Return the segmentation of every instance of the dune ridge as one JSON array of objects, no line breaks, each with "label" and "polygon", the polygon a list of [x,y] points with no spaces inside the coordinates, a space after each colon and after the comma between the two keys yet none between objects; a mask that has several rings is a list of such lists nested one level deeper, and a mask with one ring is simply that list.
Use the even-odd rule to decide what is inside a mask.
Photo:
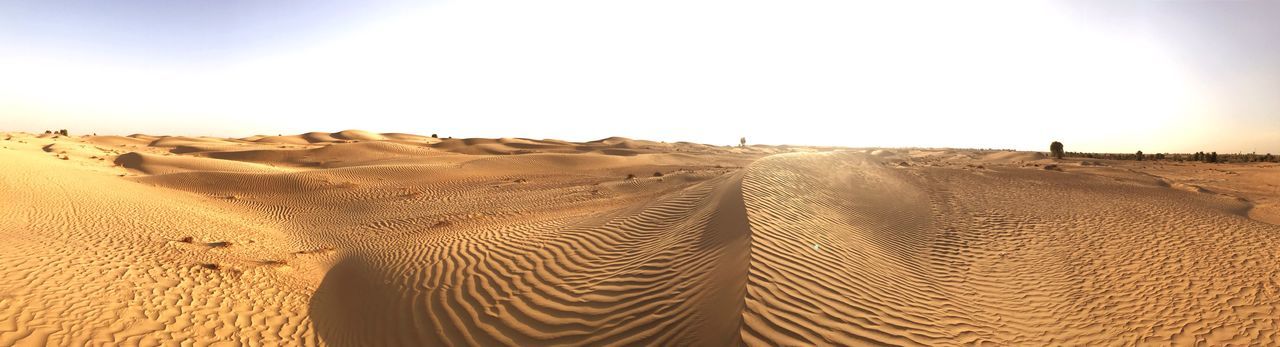
[{"label": "dune ridge", "polygon": [[[1057,178],[1047,187],[1044,176],[1056,173],[1031,170],[993,170],[976,174],[960,169],[891,170],[869,157],[849,153],[779,155],[763,159],[750,166],[744,186],[753,242],[744,342],[761,345],[938,345],[992,343],[1000,345],[1105,344],[1120,342],[1143,344],[1276,344],[1273,313],[1280,307],[1275,288],[1276,263],[1264,260],[1279,249],[1277,227],[1241,216],[1240,203],[1187,194],[1155,184],[1137,184],[1077,176]],[[810,192],[798,203],[796,190]],[[833,174],[851,176],[832,181]]]}]

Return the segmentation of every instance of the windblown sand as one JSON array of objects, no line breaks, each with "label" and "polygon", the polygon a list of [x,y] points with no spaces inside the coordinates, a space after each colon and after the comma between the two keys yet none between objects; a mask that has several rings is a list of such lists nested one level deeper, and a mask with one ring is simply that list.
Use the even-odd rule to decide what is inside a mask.
[{"label": "windblown sand", "polygon": [[588,345],[793,346],[830,345],[1280,345],[1280,165],[1049,159],[1038,153],[948,150],[848,149],[755,146],[740,148],[611,138],[587,143],[524,139],[449,139],[351,131],[235,139],[150,136],[70,136],[0,133],[0,237],[0,346],[165,345],[496,346]]}]

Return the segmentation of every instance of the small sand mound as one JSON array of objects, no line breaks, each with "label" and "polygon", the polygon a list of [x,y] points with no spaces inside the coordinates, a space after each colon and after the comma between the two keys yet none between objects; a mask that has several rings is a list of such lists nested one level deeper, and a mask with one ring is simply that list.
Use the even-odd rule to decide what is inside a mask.
[{"label": "small sand mound", "polygon": [[305,140],[310,143],[329,143],[342,141],[342,139],[336,138],[331,135],[333,134],[322,132],[309,132],[301,135],[301,137]]},{"label": "small sand mound", "polygon": [[178,136],[172,136],[168,137],[163,137],[153,140],[149,145],[153,147],[175,147],[187,145],[195,146],[217,144],[231,144],[232,142],[226,139],[209,138],[201,137],[197,138]]},{"label": "small sand mound", "polygon": [[385,140],[387,138],[382,135],[360,130],[344,130],[332,135],[332,137],[340,139],[350,140],[373,141]]},{"label": "small sand mound", "polygon": [[401,141],[418,142],[431,144],[440,142],[440,138],[435,138],[428,136],[416,135],[412,134],[394,133],[384,133],[380,135],[389,140]]},{"label": "small sand mound", "polygon": [[278,144],[301,145],[306,145],[312,143],[300,135],[291,135],[289,136],[265,136],[252,141],[254,142],[263,143]]},{"label": "small sand mound", "polygon": [[991,162],[1003,162],[1026,161],[1033,161],[1047,159],[1049,158],[1045,154],[1038,152],[1014,151],[1006,151],[1004,152],[999,152],[982,155],[980,160]]},{"label": "small sand mound", "polygon": [[878,157],[885,157],[896,156],[897,154],[896,152],[888,150],[881,149],[877,149],[869,152],[870,155]]},{"label": "small sand mound", "polygon": [[239,150],[205,153],[208,157],[213,158],[291,167],[341,167],[372,164],[382,160],[399,159],[410,157],[424,157],[438,154],[426,148],[391,142],[371,142],[329,144],[319,148],[301,149],[269,149]]},{"label": "small sand mound", "polygon": [[1193,184],[1179,183],[1174,183],[1170,184],[1171,187],[1182,190],[1197,193],[1213,194],[1214,192],[1201,186]]},{"label": "small sand mound", "polygon": [[197,171],[262,173],[267,172],[284,172],[285,170],[269,166],[243,162],[210,158],[192,157],[166,156],[131,152],[119,156],[114,160],[115,164],[150,175],[158,175],[183,172]]},{"label": "small sand mound", "polygon": [[620,137],[614,136],[616,137],[610,137],[593,141],[589,141],[588,143],[597,143],[607,145],[613,145],[628,142],[633,140],[625,137]]},{"label": "small sand mound", "polygon": [[117,136],[89,136],[83,139],[86,142],[99,145],[120,147],[121,146],[145,146],[149,144],[151,140],[129,137]]},{"label": "small sand mound", "polygon": [[108,152],[96,146],[82,143],[72,142],[55,142],[41,147],[41,151],[61,156],[65,158],[69,157],[84,158],[101,158],[107,156]]}]

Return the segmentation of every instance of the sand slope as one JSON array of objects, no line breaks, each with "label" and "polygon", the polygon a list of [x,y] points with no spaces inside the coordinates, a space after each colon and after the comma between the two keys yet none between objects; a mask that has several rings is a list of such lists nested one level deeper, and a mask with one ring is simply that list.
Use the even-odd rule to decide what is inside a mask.
[{"label": "sand slope", "polygon": [[749,168],[743,188],[752,232],[752,260],[743,340],[757,345],[922,345],[992,343],[999,345],[1220,344],[1276,344],[1280,265],[1270,259],[1280,250],[1280,228],[1243,217],[1242,202],[1190,194],[1155,184],[1142,185],[1050,171],[1006,169],[973,171],[953,168],[891,169],[861,154],[785,154],[760,160]]},{"label": "sand slope", "polygon": [[[285,255],[287,249],[303,247],[280,237],[278,231],[257,221],[212,206],[201,198],[132,182],[108,174],[87,170],[79,162],[59,160],[6,146],[0,150],[0,160],[9,163],[0,178],[0,199],[6,206],[0,210],[0,233],[6,241],[0,244],[0,345],[38,346],[95,345],[108,343],[137,344],[184,340],[209,342],[235,339],[268,343],[316,343],[316,338],[305,314],[305,285],[262,263]],[[221,270],[206,269],[204,264],[223,264]],[[177,241],[190,236],[193,242]],[[217,242],[231,242],[225,248]]]},{"label": "sand slope", "polygon": [[833,151],[791,146],[734,148],[613,138],[581,143],[526,139],[438,139],[414,135],[350,130],[239,139],[155,136],[92,137],[4,134],[0,159],[9,164],[0,175],[0,236],[0,346],[181,344],[379,346],[689,345],[956,345],[1277,344],[1280,228],[1262,217],[1278,195],[1254,187],[1275,177],[1280,167],[1183,165],[1123,162],[1083,165],[1030,153],[887,149]]}]

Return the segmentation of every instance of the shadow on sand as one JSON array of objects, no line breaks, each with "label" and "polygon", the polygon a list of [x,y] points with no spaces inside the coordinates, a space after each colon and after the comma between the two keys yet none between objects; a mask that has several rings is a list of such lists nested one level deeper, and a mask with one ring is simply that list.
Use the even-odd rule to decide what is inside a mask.
[{"label": "shadow on sand", "polygon": [[362,256],[348,256],[340,261],[327,273],[314,294],[309,305],[309,314],[322,341],[333,346],[424,345],[424,337],[414,335],[418,330],[413,321],[412,302],[406,302],[399,284],[390,276]]}]

